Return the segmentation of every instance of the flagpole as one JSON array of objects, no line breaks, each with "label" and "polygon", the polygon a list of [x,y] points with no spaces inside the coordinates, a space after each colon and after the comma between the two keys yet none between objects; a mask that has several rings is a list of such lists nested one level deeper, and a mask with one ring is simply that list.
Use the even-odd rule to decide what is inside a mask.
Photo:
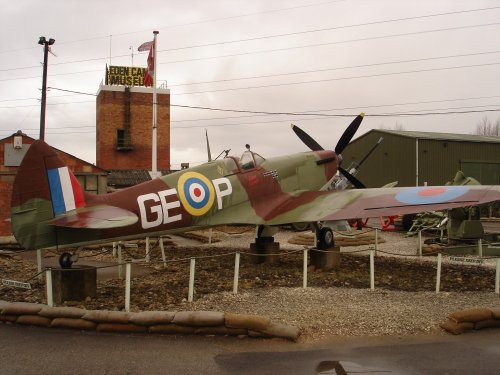
[{"label": "flagpole", "polygon": [[152,145],[152,178],[154,179],[158,177],[157,164],[157,86],[156,81],[157,73],[157,50],[156,45],[157,35],[160,33],[157,31],[153,31],[154,36],[153,43],[153,59],[154,63],[153,82],[153,114]]}]

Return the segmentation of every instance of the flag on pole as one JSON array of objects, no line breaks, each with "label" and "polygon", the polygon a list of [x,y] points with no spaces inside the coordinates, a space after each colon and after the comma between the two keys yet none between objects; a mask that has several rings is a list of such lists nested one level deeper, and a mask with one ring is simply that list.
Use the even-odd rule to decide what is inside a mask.
[{"label": "flag on pole", "polygon": [[149,50],[149,53],[147,61],[147,70],[145,71],[144,78],[144,86],[152,86],[153,84],[154,66],[154,41],[150,41],[144,43],[139,46],[138,51],[142,52],[145,51]]},{"label": "flag on pole", "polygon": [[154,44],[154,41],[143,42],[138,48],[139,53],[140,52],[144,52],[150,50],[152,45]]}]

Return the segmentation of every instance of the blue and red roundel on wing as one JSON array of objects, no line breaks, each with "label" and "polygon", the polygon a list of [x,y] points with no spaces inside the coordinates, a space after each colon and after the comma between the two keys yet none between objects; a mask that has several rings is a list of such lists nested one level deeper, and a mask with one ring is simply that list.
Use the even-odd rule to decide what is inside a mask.
[{"label": "blue and red roundel on wing", "polygon": [[465,186],[441,186],[439,187],[414,187],[406,189],[396,194],[395,199],[400,202],[412,205],[433,204],[447,202],[455,199],[467,193],[470,190]]}]

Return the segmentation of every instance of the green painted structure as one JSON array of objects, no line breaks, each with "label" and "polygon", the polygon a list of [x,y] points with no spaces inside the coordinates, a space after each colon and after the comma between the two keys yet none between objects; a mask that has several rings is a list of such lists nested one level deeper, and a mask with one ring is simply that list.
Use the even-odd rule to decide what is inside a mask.
[{"label": "green painted structure", "polygon": [[383,136],[383,141],[367,160],[363,163],[357,176],[367,187],[379,187],[394,181],[398,181],[398,186],[404,186],[443,185],[448,181],[452,180],[458,170],[462,170],[466,176],[473,177],[485,185],[500,185],[500,136],[488,136],[426,132],[385,130],[374,129],[354,140],[346,147],[343,153],[343,167],[347,169],[352,162],[359,162],[370,148]]}]

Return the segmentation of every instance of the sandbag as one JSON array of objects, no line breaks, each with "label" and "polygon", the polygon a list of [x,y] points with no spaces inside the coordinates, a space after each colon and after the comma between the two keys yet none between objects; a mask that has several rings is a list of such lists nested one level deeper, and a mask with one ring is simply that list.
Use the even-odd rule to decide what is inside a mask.
[{"label": "sandbag", "polygon": [[42,326],[47,327],[51,324],[51,319],[37,315],[22,315],[17,318],[16,323],[26,325]]},{"label": "sandbag", "polygon": [[9,315],[34,315],[38,314],[41,309],[42,309],[43,305],[34,303],[19,302],[15,302],[3,307],[2,314]]},{"label": "sandbag", "polygon": [[129,319],[130,322],[135,324],[142,325],[148,325],[146,326],[152,325],[167,324],[171,323],[176,313],[168,311],[146,311],[142,312],[136,313],[131,313]]},{"label": "sandbag", "polygon": [[158,325],[150,326],[149,328],[149,332],[154,333],[175,334],[194,334],[196,329],[195,327],[177,325],[175,324],[168,324],[164,325]]},{"label": "sandbag", "polygon": [[18,316],[19,315],[6,315],[0,314],[0,322],[15,322],[17,320]]},{"label": "sandbag", "polygon": [[0,314],[4,313],[3,312],[3,309],[11,304],[11,302],[7,302],[7,301],[0,300]]},{"label": "sandbag", "polygon": [[474,323],[480,321],[490,319],[492,318],[492,313],[490,309],[486,308],[473,308],[475,309],[470,309],[459,311],[454,312],[449,315],[448,318],[453,321],[457,323],[466,322],[470,322]]},{"label": "sandbag", "polygon": [[300,332],[297,327],[289,326],[283,324],[275,323],[270,323],[266,329],[260,332],[262,332],[271,336],[285,338],[294,341],[298,339]]},{"label": "sandbag", "polygon": [[38,314],[39,315],[50,318],[80,318],[88,311],[80,308],[72,307],[52,307],[46,306],[42,308]]},{"label": "sandbag", "polygon": [[224,325],[224,313],[220,312],[208,311],[182,311],[176,313],[172,323],[181,325],[190,326],[215,326]]},{"label": "sandbag", "polygon": [[494,319],[489,319],[485,320],[474,323],[474,329],[479,330],[477,329],[490,328],[500,328],[500,320]]},{"label": "sandbag", "polygon": [[464,333],[465,331],[472,330],[474,327],[474,323],[470,322],[464,322],[458,323],[452,320],[449,319],[445,322],[440,324],[440,327],[448,332],[449,332],[456,335]]},{"label": "sandbag", "polygon": [[500,308],[491,308],[492,316],[495,319],[500,319]]},{"label": "sandbag", "polygon": [[274,337],[270,335],[265,333],[251,330],[248,330],[248,336],[252,338],[271,338]]},{"label": "sandbag", "polygon": [[225,326],[233,328],[243,328],[255,331],[262,331],[266,329],[270,323],[270,318],[256,315],[242,314],[225,313]]},{"label": "sandbag", "polygon": [[110,311],[92,310],[86,312],[82,317],[82,319],[93,321],[99,323],[114,323],[127,324],[129,321],[129,313],[125,312],[117,311]]},{"label": "sandbag", "polygon": [[78,318],[54,318],[50,325],[51,327],[62,328],[67,328],[83,330],[93,330],[96,328],[97,324],[91,321]]},{"label": "sandbag", "polygon": [[196,334],[205,335],[226,335],[235,336],[244,335],[248,335],[248,330],[241,328],[231,328],[224,326],[218,326],[214,327],[201,327],[196,329],[195,332]]},{"label": "sandbag", "polygon": [[142,326],[128,323],[99,323],[96,328],[97,331],[102,332],[118,332],[135,333],[135,332],[139,333],[148,332],[148,328],[146,326]]}]

